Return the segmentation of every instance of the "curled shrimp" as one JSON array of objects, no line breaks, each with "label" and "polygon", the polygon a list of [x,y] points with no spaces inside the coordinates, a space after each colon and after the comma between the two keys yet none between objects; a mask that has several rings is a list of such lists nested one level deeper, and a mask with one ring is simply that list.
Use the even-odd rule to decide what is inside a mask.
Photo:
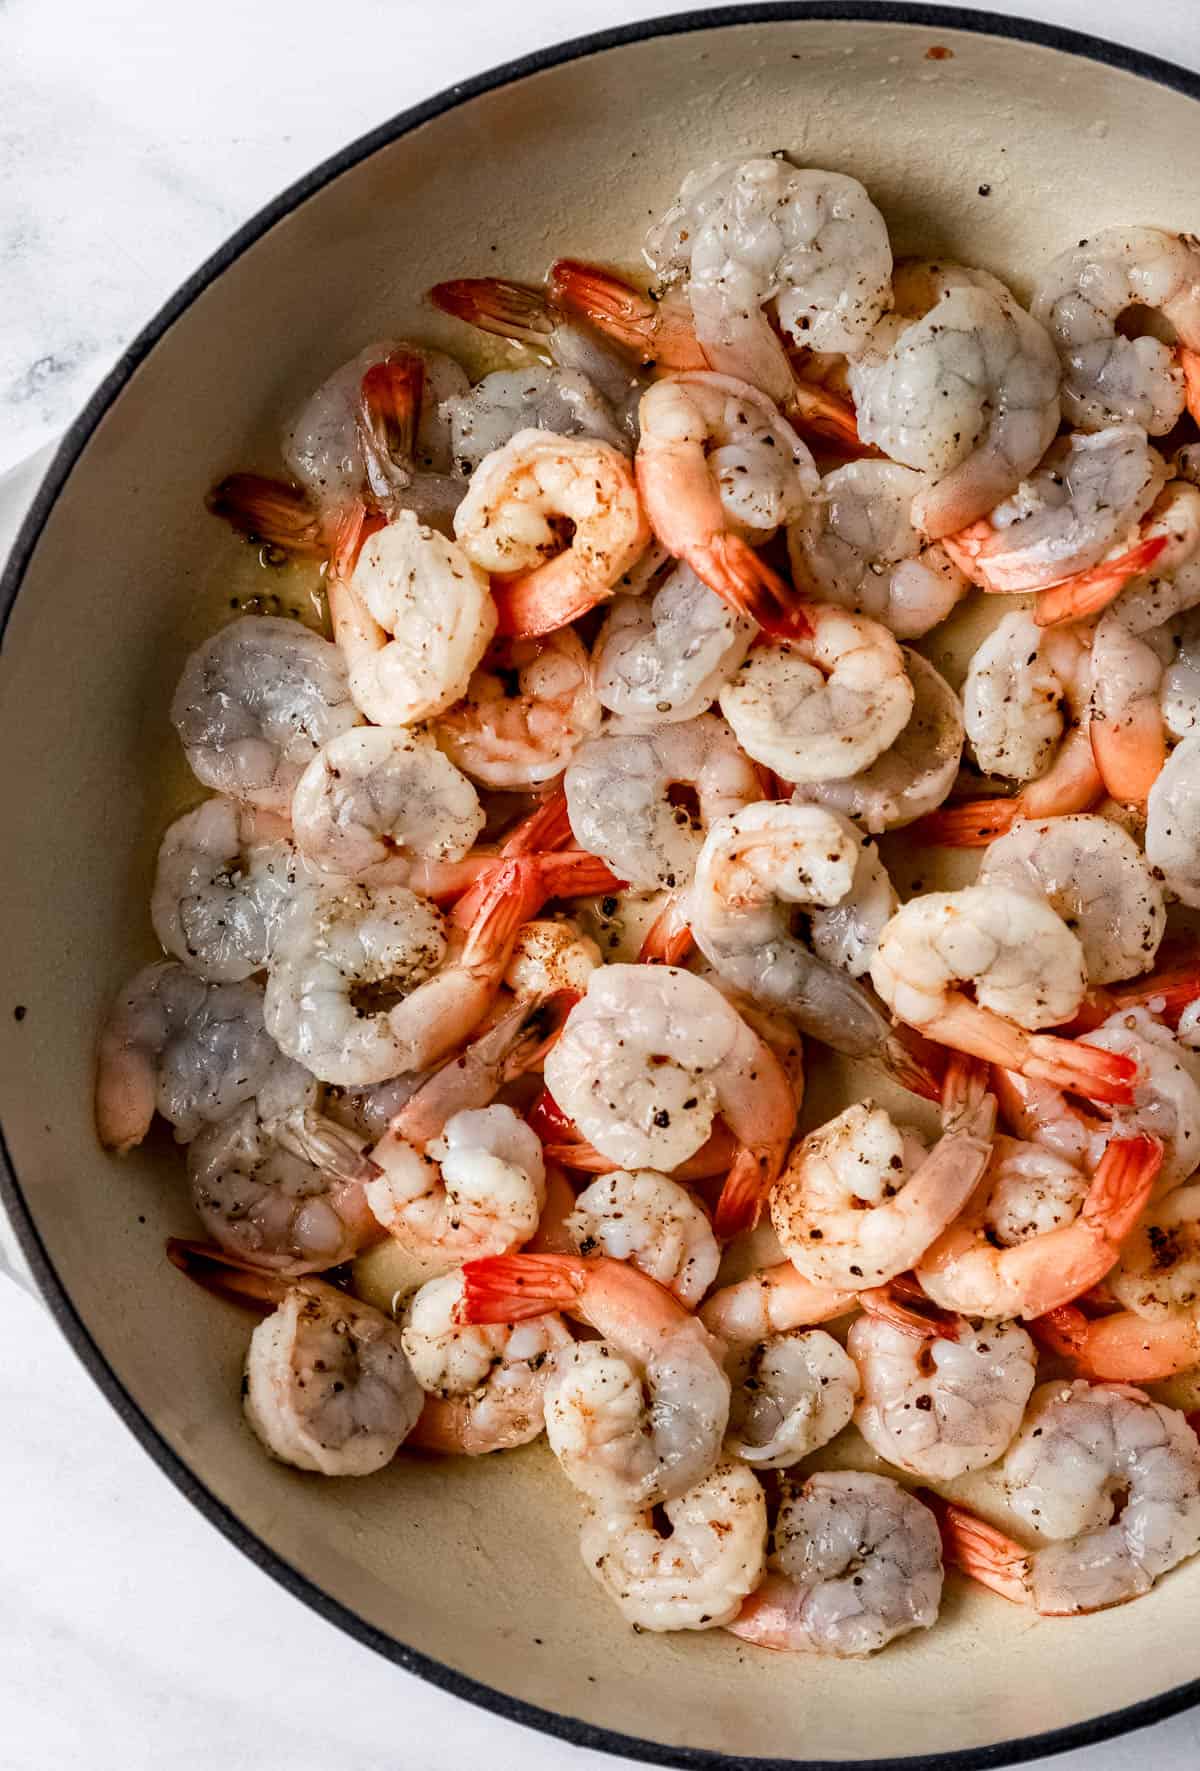
[{"label": "curled shrimp", "polygon": [[580,370],[535,363],[519,370],[498,370],[483,377],[468,392],[443,402],[440,415],[449,421],[451,451],[459,472],[470,476],[487,456],[504,447],[520,432],[539,430],[566,437],[581,436],[597,439],[625,453],[631,452],[632,440],[607,399]]},{"label": "curled shrimp", "polygon": [[1147,1134],[1160,1142],[1163,1154],[1156,1190],[1163,1194],[1193,1173],[1200,1155],[1200,1060],[1144,1007],[1123,1007],[1086,1037],[1093,1046],[1124,1058],[1133,1068],[1130,1102],[1118,1106],[1112,1117],[1113,1134],[1129,1136]]},{"label": "curled shrimp", "polygon": [[676,563],[650,596],[616,598],[595,645],[596,694],[605,708],[625,718],[654,724],[687,720],[704,712],[743,660],[756,631],[753,623],[738,615],[684,563]]},{"label": "curled shrimp", "polygon": [[1072,1223],[1078,1216],[1089,1190],[1088,1171],[1103,1153],[1104,1131],[1092,1134],[1099,1139],[1095,1149],[1079,1147],[1075,1159],[1038,1142],[1002,1136],[995,1137],[981,1205],[985,1233],[994,1246],[1012,1247]]},{"label": "curled shrimp", "polygon": [[1172,738],[1181,739],[1197,735],[1200,731],[1200,612],[1192,610],[1182,616],[1173,630],[1167,629],[1171,642],[1171,659],[1164,672],[1161,693],[1161,704],[1164,723]]},{"label": "curled shrimp", "polygon": [[831,1441],[852,1419],[860,1386],[855,1362],[832,1336],[817,1328],[775,1334],[736,1349],[730,1367],[733,1386],[726,1446],[730,1453],[756,1468],[787,1468]]},{"label": "curled shrimp", "polygon": [[1200,736],[1184,738],[1172,752],[1148,791],[1145,842],[1146,860],[1159,872],[1168,890],[1183,903],[1193,908],[1200,907]]},{"label": "curled shrimp", "polygon": [[768,1341],[774,1336],[837,1318],[856,1308],[858,1291],[818,1285],[800,1273],[788,1259],[713,1291],[700,1309],[700,1316],[712,1332],[728,1342],[745,1344]]},{"label": "curled shrimp", "polygon": [[558,1359],[546,1391],[546,1424],[551,1447],[570,1482],[607,1510],[637,1510],[678,1497],[707,1475],[717,1463],[728,1414],[730,1385],[722,1367],[719,1344],[671,1293],[626,1263],[602,1257],[587,1259],[565,1255],[508,1255],[470,1263],[464,1270],[461,1319],[468,1322],[515,1321],[556,1308],[582,1318],[605,1339],[580,1343]]},{"label": "curled shrimp", "polygon": [[438,744],[468,777],[494,789],[522,789],[542,787],[559,776],[581,745],[597,733],[602,718],[589,655],[573,629],[565,628],[539,639],[519,639],[497,645],[471,677],[462,700],[440,716],[435,727]]},{"label": "curled shrimp", "polygon": [[1134,634],[1143,634],[1195,603],[1200,594],[1193,562],[1200,546],[1200,489],[1177,478],[1169,482],[1142,518],[1132,541],[1124,550],[1038,594],[1034,617],[1042,627],[1077,622],[1110,606],[1124,627]]},{"label": "curled shrimp", "polygon": [[539,1139],[510,1106],[498,1104],[454,1113],[437,1136],[419,1148],[392,1132],[376,1145],[372,1156],[383,1172],[366,1186],[367,1203],[382,1228],[419,1256],[461,1261],[517,1248],[535,1233],[545,1201],[545,1169]]},{"label": "curled shrimp", "polygon": [[580,1193],[564,1226],[571,1245],[584,1257],[598,1252],[618,1260],[625,1260],[671,1291],[689,1308],[695,1308],[714,1282],[720,1262],[720,1251],[707,1213],[691,1193],[675,1181],[653,1170],[617,1170],[597,1179]]},{"label": "curled shrimp", "polygon": [[1089,732],[1093,756],[1107,793],[1122,804],[1143,805],[1166,761],[1167,739],[1160,703],[1163,670],[1161,658],[1149,644],[1130,633],[1112,612],[1102,617],[1091,639],[1092,692],[1089,708]]},{"label": "curled shrimp", "polygon": [[1069,688],[1075,688],[1083,668],[1073,644],[1045,638],[1030,615],[1018,610],[1003,616],[972,656],[963,689],[964,726],[981,770],[1021,782],[1034,781],[1045,774],[1065,731],[1062,704]]}]

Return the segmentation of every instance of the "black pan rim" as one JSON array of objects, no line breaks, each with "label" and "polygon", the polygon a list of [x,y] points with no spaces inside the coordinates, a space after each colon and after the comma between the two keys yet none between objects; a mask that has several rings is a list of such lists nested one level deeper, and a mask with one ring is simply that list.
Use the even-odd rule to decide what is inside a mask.
[{"label": "black pan rim", "polygon": [[[804,20],[884,23],[994,37],[1041,46],[1133,74],[1200,102],[1200,75],[1136,48],[1034,20],[901,0],[770,0],[766,3],[696,9],[591,33],[528,54],[445,89],[402,112],[342,149],[286,189],[241,227],[186,280],[130,344],[63,436],[16,537],[0,582],[0,643],[43,528],[70,474],[95,430],[138,367],[183,312],[237,259],[305,200],[379,150],[431,120],[476,97],[568,62],[654,38],[717,28]],[[86,1370],[151,1458],[200,1512],[257,1566],[317,1614],[398,1666],[481,1708],[576,1746],[686,1771],[885,1771],[989,1771],[1096,1744],[1175,1715],[1200,1703],[1200,1678],[1093,1720],[988,1746],[893,1759],[824,1761],[736,1756],[630,1736],[516,1699],[407,1646],[342,1605],[269,1547],[194,1475],[130,1395],[87,1328],[51,1262],[21,1190],[9,1148],[0,1125],[0,1196],[46,1303]]]}]

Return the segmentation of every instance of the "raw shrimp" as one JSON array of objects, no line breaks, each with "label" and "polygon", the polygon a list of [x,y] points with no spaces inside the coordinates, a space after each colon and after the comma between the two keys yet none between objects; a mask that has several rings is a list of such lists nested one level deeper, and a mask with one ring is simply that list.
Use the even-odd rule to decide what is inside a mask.
[{"label": "raw shrimp", "polygon": [[1157,1190],[1161,1195],[1193,1173],[1200,1161],[1200,1059],[1180,1043],[1170,1030],[1145,1009],[1136,1007],[1120,1010],[1087,1036],[1092,1046],[1122,1056],[1134,1066],[1131,1103],[1116,1109],[1113,1128],[1121,1135],[1148,1134],[1162,1142],[1163,1151],[1162,1169],[1157,1179]]},{"label": "raw shrimp", "polygon": [[610,344],[635,357],[640,368],[648,370],[694,370],[708,368],[708,360],[696,337],[693,318],[686,300],[672,292],[647,295],[603,267],[583,261],[563,258],[555,261],[547,277],[554,295],[563,308],[588,322]]},{"label": "raw shrimp", "polygon": [[1161,659],[1150,645],[1130,633],[1112,612],[1102,617],[1091,639],[1092,692],[1089,710],[1089,732],[1094,759],[1108,794],[1122,804],[1143,804],[1166,761],[1167,743],[1160,702],[1163,668]]},{"label": "raw shrimp", "polygon": [[1190,351],[1200,348],[1200,250],[1190,235],[1172,234],[1153,227],[1115,227],[1100,231],[1059,255],[1042,271],[1031,308],[1053,338],[1063,365],[1062,403],[1065,416],[1076,427],[1093,432],[1116,422],[1131,421],[1155,436],[1169,431],[1182,414],[1185,402],[1184,374],[1176,351],[1150,335],[1130,339],[1119,334],[1116,321],[1132,306],[1158,311],[1176,330],[1181,346]]},{"label": "raw shrimp", "polygon": [[1181,618],[1175,631],[1170,634],[1172,660],[1164,671],[1161,693],[1162,714],[1167,731],[1178,740],[1200,734],[1200,611],[1191,610]]},{"label": "raw shrimp", "polygon": [[1146,860],[1159,872],[1169,892],[1192,908],[1200,907],[1200,735],[1185,738],[1175,747],[1148,792],[1145,842]]},{"label": "raw shrimp", "polygon": [[466,775],[490,788],[525,790],[540,787],[557,778],[584,742],[597,733],[603,712],[594,685],[591,659],[573,629],[565,628],[539,639],[518,639],[497,644],[468,682],[463,699],[440,717],[434,726],[438,743]]},{"label": "raw shrimp", "polygon": [[702,844],[701,830],[685,806],[671,803],[671,788],[685,786],[695,790],[701,829],[761,797],[759,773],[742,753],[730,727],[715,715],[705,714],[691,720],[648,730],[624,721],[612,721],[599,735],[582,746],[567,767],[564,782],[572,828],[580,844],[606,861],[619,876],[638,888],[683,886],[690,879]]},{"label": "raw shrimp", "polygon": [[1165,931],[1166,915],[1161,888],[1132,838],[1111,821],[1095,815],[1073,815],[1039,821],[1027,820],[1018,823],[984,852],[977,884],[1025,890],[1043,896],[1080,940],[1089,983],[1101,985],[1150,971]]},{"label": "raw shrimp", "polygon": [[208,787],[268,811],[287,814],[295,783],[321,744],[358,724],[361,716],[351,697],[345,662],[337,648],[297,622],[269,616],[246,616],[234,621],[209,638],[187,659],[169,713],[195,776]]},{"label": "raw shrimp", "polygon": [[900,639],[921,637],[944,619],[966,592],[967,580],[941,543],[926,541],[911,521],[911,505],[926,484],[922,475],[892,462],[859,459],[824,475],[819,494],[788,532],[789,553],[796,582],[811,584],[820,597],[879,622]]},{"label": "raw shrimp", "polygon": [[475,1456],[522,1445],[539,1436],[544,1429],[544,1391],[556,1355],[572,1347],[573,1337],[559,1314],[552,1312],[512,1324],[465,1326],[457,1313],[464,1293],[461,1271],[429,1280],[408,1300],[401,1340],[416,1379],[426,1394],[426,1404],[410,1442],[421,1449]]},{"label": "raw shrimp", "polygon": [[[455,532],[464,552],[477,568],[506,578],[495,590],[501,633],[530,638],[562,628],[610,595],[650,542],[650,533],[628,460],[617,448],[591,438],[559,436],[532,429],[521,431],[479,465],[455,517]],[[563,548],[563,523],[571,525],[569,543]]]},{"label": "raw shrimp", "polygon": [[799,608],[809,628],[808,637],[755,646],[719,695],[720,707],[746,753],[788,782],[821,782],[854,776],[877,761],[897,738],[911,717],[915,696],[899,645],[885,626],[832,604],[805,603]]},{"label": "raw shrimp", "polygon": [[980,767],[985,773],[1001,775],[1020,782],[1034,781],[1045,773],[1065,730],[1062,703],[1074,674],[1055,667],[1073,661],[1073,654],[1042,634],[1032,616],[1022,610],[1006,613],[973,653],[963,687],[964,725]]},{"label": "raw shrimp", "polygon": [[976,1328],[963,1323],[953,1340],[933,1334],[923,1340],[867,1313],[851,1324],[846,1349],[858,1368],[863,1394],[855,1413],[855,1424],[873,1450],[887,1462],[927,1480],[946,1481],[993,1464],[1004,1454],[1017,1432],[1036,1380],[1036,1350],[1028,1334],[1014,1323],[986,1322]]},{"label": "raw shrimp", "polygon": [[425,1258],[445,1257],[458,1262],[517,1248],[535,1233],[545,1200],[545,1171],[540,1141],[508,1105],[493,1105],[453,1113],[439,1135],[418,1148],[393,1133],[376,1145],[372,1156],[383,1172],[366,1186],[367,1203],[381,1226],[406,1247]]},{"label": "raw shrimp", "polygon": [[716,1278],[721,1254],[707,1213],[693,1195],[676,1182],[653,1170],[616,1170],[592,1182],[577,1198],[565,1226],[572,1246],[585,1257],[597,1252],[627,1262],[673,1292],[687,1307],[695,1309]]},{"label": "raw shrimp", "polygon": [[738,613],[773,633],[803,632],[806,624],[794,611],[797,596],[755,552],[750,543],[767,541],[777,527],[796,521],[820,484],[810,451],[770,400],[755,388],[725,375],[694,373],[661,380],[644,394],[639,410],[641,433],[635,463],[638,486],[652,530],[663,545]]},{"label": "raw shrimp", "polygon": [[1034,1394],[1021,1431],[1005,1459],[1003,1473],[1011,1510],[1043,1543],[1031,1551],[959,1506],[937,1503],[947,1560],[1002,1596],[1046,1615],[1075,1615],[1126,1602],[1147,1593],[1156,1580],[1200,1548],[1200,1448],[1183,1415],[1126,1386],[1093,1387],[1080,1381],[1044,1383]]},{"label": "raw shrimp", "polygon": [[307,1278],[290,1287],[275,1312],[255,1328],[247,1354],[243,1389],[246,1419],[255,1433],[274,1456],[298,1468],[331,1476],[368,1476],[389,1463],[414,1426],[421,1409],[422,1394],[405,1357],[398,1326],[378,1310],[318,1280]]},{"label": "raw shrimp", "polygon": [[443,754],[426,731],[397,726],[379,726],[350,730],[323,746],[299,780],[292,801],[292,818],[296,841],[306,857],[324,869],[343,875],[360,875],[408,856],[433,861],[457,861],[470,851],[486,820],[473,786]]},{"label": "raw shrimp", "polygon": [[850,1657],[875,1653],[896,1637],[916,1628],[929,1628],[937,1619],[943,1580],[941,1544],[934,1514],[890,1477],[849,1471],[817,1473],[786,1499],[779,1512],[767,1577],[729,1627],[734,1634],[766,1648]]},{"label": "raw shrimp", "polygon": [[739,1349],[730,1367],[733,1386],[726,1446],[732,1454],[757,1468],[787,1468],[831,1441],[851,1421],[860,1386],[855,1362],[831,1335],[817,1328],[776,1334]]},{"label": "raw shrimp", "polygon": [[1110,606],[1122,625],[1135,634],[1146,634],[1200,599],[1193,562],[1200,544],[1200,490],[1185,481],[1171,480],[1142,519],[1134,543],[1121,553],[1038,594],[1035,617],[1041,627],[1078,621]]},{"label": "raw shrimp", "polygon": [[917,1278],[932,1301],[946,1309],[993,1319],[1039,1316],[1075,1298],[1102,1279],[1117,1260],[1121,1242],[1134,1226],[1149,1197],[1162,1160],[1162,1146],[1158,1139],[1143,1135],[1114,1138],[1101,1157],[1079,1214],[1071,1222],[1007,1247],[999,1246],[988,1226],[990,1181],[987,1177],[964,1213],[931,1245],[916,1266]]},{"label": "raw shrimp", "polygon": [[885,356],[869,353],[850,370],[860,435],[897,462],[928,474],[933,482],[913,501],[912,520],[932,540],[954,533],[994,508],[1037,465],[1056,433],[1059,420],[1059,366],[1052,341],[1040,325],[998,286],[950,288],[924,317],[901,331]]},{"label": "raw shrimp", "polygon": [[419,522],[407,509],[364,541],[351,575],[335,570],[327,588],[334,635],[348,665],[350,693],[366,718],[379,725],[410,725],[436,716],[461,697],[495,632],[496,612],[487,577],[455,543]]},{"label": "raw shrimp", "polygon": [[701,1308],[700,1316],[711,1331],[729,1342],[744,1343],[768,1342],[774,1336],[844,1315],[856,1306],[858,1292],[817,1285],[799,1273],[789,1259],[714,1291]]},{"label": "raw shrimp", "polygon": [[650,597],[619,597],[613,604],[595,646],[596,693],[602,705],[619,716],[648,723],[688,720],[706,711],[744,658],[756,631],[753,623],[740,616],[684,563],[677,563]]},{"label": "raw shrimp", "polygon": [[912,1266],[964,1206],[988,1167],[994,1107],[989,1097],[927,1152],[918,1140],[895,1125],[885,1110],[868,1101],[857,1102],[804,1139],[792,1153],[770,1196],[771,1220],[785,1254],[805,1277],[820,1286],[850,1290],[881,1285]]},{"label": "raw shrimp", "polygon": [[761,1578],[766,1554],[767,1519],[764,1493],[752,1471],[737,1463],[723,1461],[691,1488],[663,1505],[670,1535],[661,1535],[651,1512],[622,1513],[588,1510],[581,1533],[580,1548],[585,1565],[634,1629],[656,1631],[716,1628],[731,1621]]},{"label": "raw shrimp", "polygon": [[632,453],[632,440],[608,401],[585,375],[578,370],[537,364],[520,369],[496,371],[483,377],[468,392],[443,402],[440,416],[449,422],[452,455],[459,472],[470,476],[487,456],[509,443],[518,433],[539,430],[567,437],[582,436],[597,439],[625,453]]},{"label": "raw shrimp", "polygon": [[562,1034],[545,1059],[545,1084],[587,1140],[612,1161],[629,1168],[650,1167],[669,1173],[702,1147],[719,1112],[740,1147],[725,1184],[717,1216],[718,1234],[746,1227],[780,1167],[795,1120],[795,1099],[786,1073],[769,1048],[713,985],[673,967],[608,965],[591,974],[585,998],[571,1010]]},{"label": "raw shrimp", "polygon": [[558,1357],[546,1390],[546,1427],[551,1446],[570,1482],[608,1511],[637,1510],[678,1497],[707,1475],[717,1463],[728,1414],[730,1387],[721,1363],[721,1346],[671,1293],[623,1261],[562,1255],[514,1255],[472,1262],[464,1269],[461,1320],[469,1322],[518,1321],[556,1307],[580,1317],[606,1338],[581,1343]]}]

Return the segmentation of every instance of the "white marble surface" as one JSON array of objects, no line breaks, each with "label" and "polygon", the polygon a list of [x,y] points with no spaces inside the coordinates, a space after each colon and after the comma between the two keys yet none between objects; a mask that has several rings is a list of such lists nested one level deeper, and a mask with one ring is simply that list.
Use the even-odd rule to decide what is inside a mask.
[{"label": "white marble surface", "polygon": [[[0,0],[0,475],[60,431],[124,344],[185,275],[255,208],[337,146],[436,88],[564,36],[677,9],[666,0],[529,0],[519,9],[489,0],[336,0],[212,0],[200,7],[155,0]],[[0,1518],[0,1771],[36,1771],[60,1763],[101,1771],[327,1771],[451,1771],[475,1761],[499,1771],[601,1768],[615,1761],[546,1740],[456,1701],[371,1655],[295,1602],[221,1539],[157,1471],[85,1376],[45,1313],[17,1288],[0,1280]],[[993,0],[994,11],[1038,13],[1200,67],[1200,11],[1195,0],[1152,0],[1136,10],[1116,0]],[[1121,1741],[1047,1762],[1061,1771],[1184,1771],[1200,1762],[1200,1712]],[[15,476],[0,492],[0,552],[27,476]]]}]

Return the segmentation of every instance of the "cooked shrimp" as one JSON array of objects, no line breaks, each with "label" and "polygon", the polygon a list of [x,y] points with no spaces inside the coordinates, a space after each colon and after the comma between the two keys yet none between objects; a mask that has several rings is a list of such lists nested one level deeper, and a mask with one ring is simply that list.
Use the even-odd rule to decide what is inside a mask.
[{"label": "cooked shrimp", "polygon": [[1182,414],[1185,402],[1184,378],[1177,352],[1153,336],[1130,338],[1120,335],[1116,321],[1132,306],[1158,311],[1175,328],[1182,348],[1200,349],[1200,251],[1192,237],[1149,227],[1115,227],[1100,231],[1059,255],[1042,271],[1031,308],[1053,339],[1063,366],[1062,402],[1065,415],[1077,428],[1092,431],[1123,421],[1135,423],[1154,436],[1169,431]]},{"label": "cooked shrimp", "polygon": [[808,448],[768,398],[754,387],[725,375],[693,373],[659,381],[644,394],[639,410],[641,433],[635,463],[638,486],[652,530],[665,547],[735,610],[771,633],[804,632],[804,622],[794,614],[795,594],[749,545],[769,539],[777,527],[796,521],[820,482]]},{"label": "cooked shrimp", "polygon": [[1091,641],[1092,695],[1090,705],[1089,732],[1094,758],[1108,794],[1121,803],[1143,805],[1166,760],[1167,743],[1160,703],[1163,663],[1152,647],[1130,633],[1116,615],[1109,613],[1100,620]]},{"label": "cooked shrimp", "polygon": [[1148,1134],[1162,1143],[1162,1165],[1156,1188],[1161,1195],[1192,1174],[1200,1160],[1200,1060],[1174,1037],[1171,1031],[1145,1009],[1134,1007],[1121,1010],[1087,1036],[1093,1047],[1123,1056],[1134,1068],[1131,1102],[1118,1108],[1113,1117],[1114,1129],[1122,1135]]},{"label": "cooked shrimp", "polygon": [[608,1158],[628,1168],[651,1167],[669,1173],[702,1147],[719,1111],[738,1144],[738,1154],[727,1178],[716,1220],[719,1235],[746,1227],[780,1167],[795,1120],[795,1099],[786,1073],[769,1048],[713,985],[673,967],[608,965],[591,974],[585,998],[572,1009],[562,1033],[544,1061],[546,1086],[586,1139]]},{"label": "cooked shrimp", "polygon": [[535,920],[525,923],[518,932],[504,980],[507,987],[525,1001],[545,999],[559,992],[584,993],[592,972],[604,961],[599,946],[572,921],[562,918],[553,920]]},{"label": "cooked shrimp", "polygon": [[820,782],[848,778],[867,768],[886,752],[907,724],[914,706],[914,691],[898,643],[885,626],[831,604],[804,604],[799,607],[809,629],[808,637],[755,646],[719,694],[720,706],[746,753],[788,782]]},{"label": "cooked shrimp", "polygon": [[1186,905],[1200,908],[1200,736],[1185,738],[1175,747],[1148,792],[1145,842],[1146,860],[1159,872],[1168,890]]},{"label": "cooked shrimp", "polygon": [[1039,594],[1034,616],[1040,626],[1079,621],[1110,606],[1128,631],[1142,635],[1200,600],[1192,564],[1200,546],[1200,494],[1195,485],[1172,479],[1140,522],[1136,538],[1126,551]]},{"label": "cooked shrimp", "polygon": [[858,1292],[818,1285],[802,1275],[789,1259],[714,1291],[701,1307],[700,1316],[711,1331],[729,1342],[754,1343],[769,1341],[771,1337],[836,1318],[855,1308]]},{"label": "cooked shrimp", "polygon": [[854,460],[823,476],[819,494],[788,532],[789,551],[796,582],[811,584],[822,598],[881,623],[899,638],[918,638],[945,619],[967,590],[967,579],[941,543],[926,541],[911,521],[911,507],[926,483],[920,474],[890,461]]},{"label": "cooked shrimp", "polygon": [[673,1292],[687,1307],[695,1309],[714,1281],[720,1261],[720,1251],[708,1216],[694,1196],[676,1182],[653,1170],[617,1170],[594,1181],[579,1195],[565,1225],[572,1246],[585,1257],[597,1252],[627,1262]]},{"label": "cooked shrimp", "polygon": [[683,1494],[664,1504],[670,1535],[661,1535],[650,1511],[614,1514],[590,1509],[581,1531],[580,1548],[585,1565],[634,1629],[656,1631],[715,1628],[729,1622],[761,1579],[766,1552],[767,1522],[765,1496],[754,1474],[739,1463],[722,1462]]},{"label": "cooked shrimp", "polygon": [[1164,723],[1169,733],[1178,740],[1200,734],[1200,611],[1191,610],[1180,619],[1174,633],[1168,630],[1171,644],[1170,660],[1164,672],[1161,691],[1161,705]]},{"label": "cooked shrimp", "polygon": [[611,344],[635,357],[640,368],[669,370],[694,370],[708,367],[707,357],[696,337],[693,318],[685,300],[670,293],[651,298],[601,266],[575,259],[556,259],[549,272],[550,288],[562,308],[586,321]]},{"label": "cooked shrimp", "polygon": [[729,1627],[734,1634],[767,1648],[850,1657],[877,1652],[897,1636],[936,1622],[944,1579],[938,1527],[932,1512],[889,1477],[856,1472],[830,1472],[813,1475],[782,1506],[775,1525],[775,1547],[765,1580]]},{"label": "cooked shrimp", "polygon": [[493,1105],[452,1114],[440,1134],[419,1148],[392,1134],[375,1146],[372,1156],[383,1172],[367,1184],[366,1200],[377,1221],[401,1244],[422,1256],[462,1261],[515,1249],[535,1234],[545,1200],[545,1169],[539,1139],[509,1105]]},{"label": "cooked shrimp", "polygon": [[487,456],[504,447],[519,433],[536,430],[568,437],[582,436],[597,439],[625,453],[632,453],[632,440],[607,399],[585,374],[576,369],[536,364],[521,369],[496,371],[485,376],[466,393],[443,402],[440,416],[449,422],[451,451],[460,474],[471,475]]},{"label": "cooked shrimp", "polygon": [[[494,586],[500,633],[531,638],[562,628],[613,593],[624,573],[635,563],[651,539],[627,457],[610,445],[590,438],[560,436],[537,430],[524,430],[483,461],[472,477],[468,493],[455,515],[455,534],[474,567],[505,576],[502,584]],[[563,522],[571,524],[571,541],[562,547]]]},{"label": "cooked shrimp", "polygon": [[944,1481],[993,1464],[1004,1454],[1017,1432],[1036,1379],[1036,1350],[1028,1334],[1014,1323],[988,1322],[973,1328],[964,1323],[956,1338],[919,1338],[867,1313],[851,1324],[846,1348],[857,1367],[864,1394],[855,1412],[855,1424],[873,1450],[892,1465],[929,1480]]},{"label": "cooked shrimp", "polygon": [[475,1456],[522,1445],[539,1436],[544,1427],[544,1394],[555,1356],[573,1345],[573,1336],[556,1311],[511,1324],[464,1326],[458,1313],[464,1291],[461,1271],[426,1281],[407,1303],[401,1340],[415,1377],[427,1398],[410,1442],[421,1449]]},{"label": "cooked shrimp", "polygon": [[546,1425],[551,1446],[570,1482],[607,1510],[636,1510],[678,1497],[707,1475],[717,1462],[728,1415],[730,1386],[721,1364],[721,1346],[670,1292],[623,1261],[562,1255],[514,1255],[473,1262],[464,1269],[463,1322],[518,1321],[556,1307],[581,1318],[606,1338],[580,1343],[558,1358],[546,1391]]},{"label": "cooked shrimp", "polygon": [[617,597],[597,640],[594,653],[597,695],[602,705],[619,716],[654,724],[691,719],[707,710],[744,658],[755,633],[754,624],[740,616],[700,580],[686,563],[677,563],[650,597]]},{"label": "cooked shrimp", "polygon": [[339,649],[295,621],[266,616],[244,616],[215,633],[188,658],[174,696],[170,715],[193,771],[204,785],[265,810],[287,814],[296,781],[321,744],[360,722]]},{"label": "cooked shrimp", "polygon": [[997,1246],[1012,1247],[1074,1222],[1082,1208],[1089,1188],[1088,1172],[1102,1156],[1107,1130],[1095,1129],[1089,1142],[1082,1118],[1071,1120],[1080,1137],[1075,1159],[1039,1142],[996,1136],[981,1202],[982,1218],[988,1238]]},{"label": "cooked shrimp", "polygon": [[471,677],[462,700],[438,719],[435,728],[438,743],[465,774],[488,787],[503,789],[535,789],[557,778],[581,746],[599,730],[602,715],[589,655],[573,629],[565,628],[539,639],[521,639],[498,643]]},{"label": "cooked shrimp", "polygon": [[[701,828],[761,797],[761,779],[742,752],[728,724],[706,713],[695,719],[648,730],[627,722],[613,722],[578,750],[566,769],[564,782],[572,828],[579,842],[606,861],[618,875],[637,888],[683,886],[691,876],[702,845]],[[686,807],[672,803],[671,789],[683,786],[695,790],[700,830]]]},{"label": "cooked shrimp", "polygon": [[860,1386],[855,1362],[831,1335],[815,1328],[775,1334],[737,1350],[730,1368],[733,1385],[726,1447],[735,1456],[757,1468],[787,1468],[831,1441],[851,1421]]},{"label": "cooked shrimp", "polygon": [[1063,1616],[1095,1611],[1140,1597],[1160,1576],[1200,1549],[1200,1448],[1183,1415],[1125,1386],[1093,1387],[1082,1381],[1044,1383],[1034,1395],[1021,1431],[1004,1461],[1003,1472],[1011,1509],[1043,1545],[1030,1551],[961,1507],[936,1502],[947,1560],[1005,1598],[1047,1615]]},{"label": "cooked shrimp", "polygon": [[1025,820],[990,845],[983,857],[977,882],[982,886],[998,886],[1040,893],[1079,938],[1089,982],[1101,985],[1150,971],[1165,931],[1166,915],[1161,889],[1135,842],[1113,822],[1094,815],[1075,815],[1041,821]]},{"label": "cooked shrimp", "polygon": [[971,657],[963,690],[964,724],[980,767],[985,773],[998,774],[1020,782],[1030,782],[1045,774],[1065,729],[1062,706],[1066,693],[1080,681],[1083,664],[1074,645],[1043,634],[1029,614],[1016,610],[1003,616]]}]

